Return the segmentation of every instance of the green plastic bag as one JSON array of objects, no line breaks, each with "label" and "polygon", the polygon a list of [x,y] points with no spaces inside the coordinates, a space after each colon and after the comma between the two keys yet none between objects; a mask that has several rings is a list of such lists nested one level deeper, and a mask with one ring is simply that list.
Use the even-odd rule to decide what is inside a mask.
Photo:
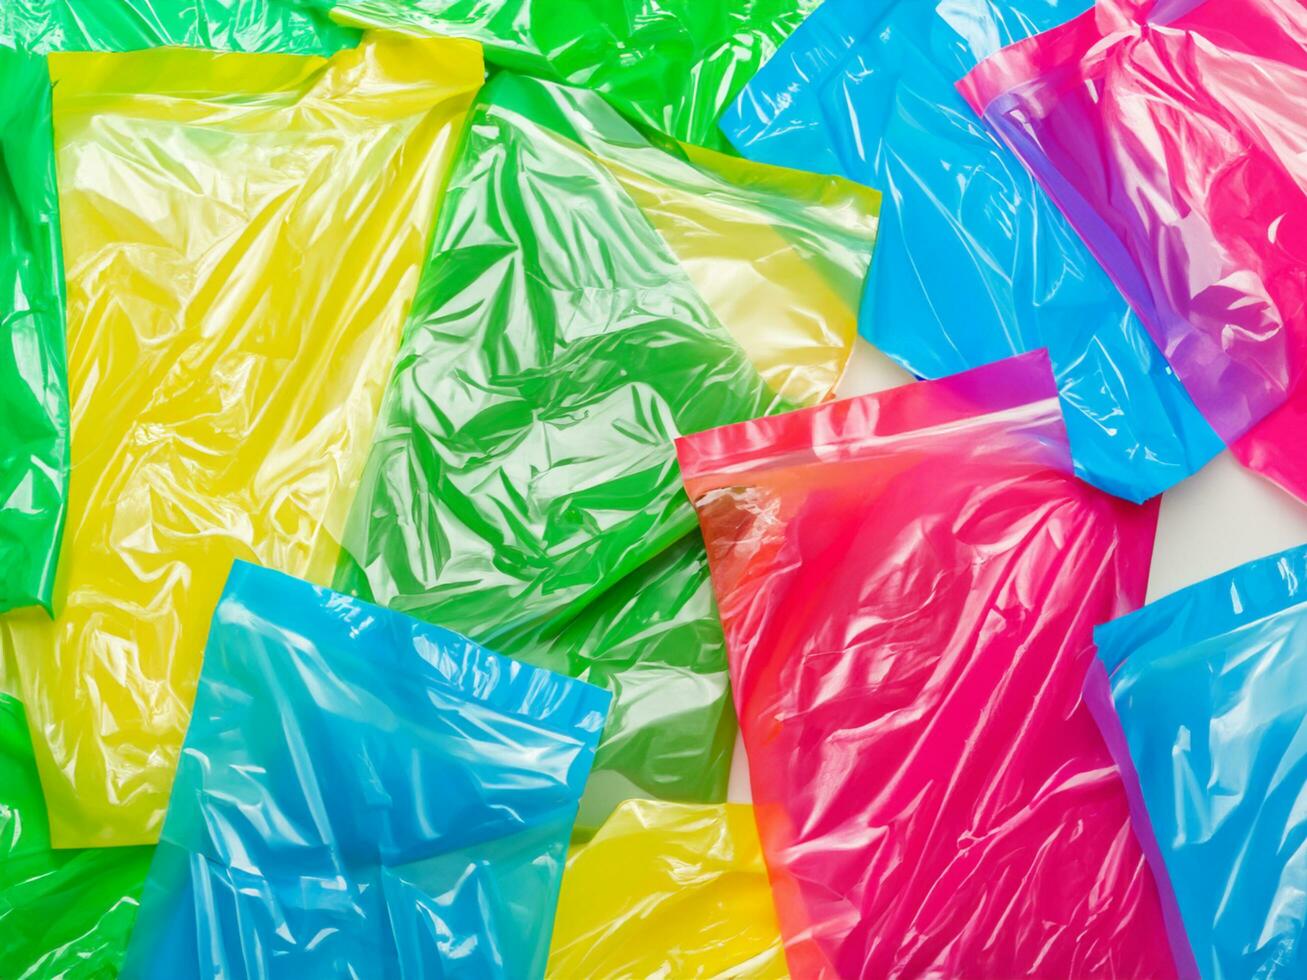
[{"label": "green plastic bag", "polygon": [[345,536],[336,588],[460,631],[501,652],[597,683],[617,695],[578,826],[592,828],[622,799],[637,795],[692,802],[723,799],[733,736],[725,653],[695,519],[679,481],[671,440],[677,435],[817,401],[831,393],[851,352],[862,279],[870,259],[878,196],[850,182],[764,166],[679,144],[632,125],[592,92],[501,72],[483,90],[471,113]]},{"label": "green plastic bag", "polygon": [[153,848],[147,847],[51,850],[47,815],[22,704],[10,695],[0,694],[0,976],[8,980],[43,980],[48,977],[87,980],[115,977],[124,955]]},{"label": "green plastic bag", "polygon": [[484,44],[488,63],[554,81],[565,82],[595,90],[628,117],[681,140],[724,151],[730,148],[715,125],[722,111],[777,48],[819,4],[821,0],[287,0],[301,8],[330,11],[333,18],[350,24],[472,38]]}]

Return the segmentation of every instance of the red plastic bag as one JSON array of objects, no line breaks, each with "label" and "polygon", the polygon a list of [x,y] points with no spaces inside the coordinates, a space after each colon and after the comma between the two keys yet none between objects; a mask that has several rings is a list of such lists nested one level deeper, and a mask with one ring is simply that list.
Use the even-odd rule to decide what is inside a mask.
[{"label": "red plastic bag", "polygon": [[1145,593],[1157,509],[1112,498],[1075,479],[1051,370],[1042,350],[952,377],[688,436],[676,443],[687,488],[700,516],[729,651],[731,679],[748,756],[756,812],[791,970],[796,976],[891,977],[1161,977],[1175,975],[1154,881],[1133,835],[1121,778],[1079,694],[1093,656],[1092,627],[1139,605]]},{"label": "red plastic bag", "polygon": [[1012,45],[982,62],[958,87],[976,111],[1019,155],[1073,224],[1130,302],[1204,415],[1242,460],[1307,501],[1307,464],[1298,450],[1307,434],[1307,391],[1301,383],[1307,350],[1307,121],[1307,5],[1277,0],[1101,0],[1095,8],[1059,27]]}]

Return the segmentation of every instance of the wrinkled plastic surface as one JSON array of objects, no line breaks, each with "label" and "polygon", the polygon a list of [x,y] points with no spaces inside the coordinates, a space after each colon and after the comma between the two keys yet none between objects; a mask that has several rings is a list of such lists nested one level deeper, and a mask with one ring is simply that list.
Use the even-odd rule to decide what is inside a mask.
[{"label": "wrinkled plastic surface", "polygon": [[885,191],[884,217],[861,325],[870,342],[919,376],[940,377],[1043,346],[1049,350],[1062,397],[1073,454],[1080,475],[1111,493],[1141,502],[1186,477],[1223,447],[1134,315],[1056,207],[1008,151],[974,119],[953,84],[999,46],[1060,23],[1088,6],[1084,0],[827,0],[764,66],[722,118],[722,128],[746,157],[847,176]]},{"label": "wrinkled plastic surface", "polygon": [[1307,820],[1300,805],[1307,764],[1307,549],[1300,548],[1246,564],[1169,596],[1095,631],[1101,665],[1087,680],[1086,695],[1137,791],[1131,801],[1160,879],[1166,882],[1184,929],[1174,929],[1176,944],[1206,979],[1302,976],[1307,970],[1302,938],[1307,921],[1303,898],[1307,885]]},{"label": "wrinkled plastic surface", "polygon": [[150,867],[123,977],[540,977],[544,972],[552,920],[572,824],[611,697],[601,689],[500,656],[459,635],[275,572],[237,561],[215,611],[196,700],[161,839]]},{"label": "wrinkled plastic surface", "polygon": [[125,848],[52,851],[50,844],[47,815],[23,708],[17,698],[0,693],[0,975],[8,980],[43,980],[50,977],[85,980],[115,977],[121,964],[150,857],[150,848]]},{"label": "wrinkled plastic surface", "polygon": [[751,806],[738,804],[692,805],[632,799],[620,805],[590,842],[576,849],[568,860],[556,916],[547,976],[563,980],[585,977],[688,977],[777,978],[787,976],[771,893]]},{"label": "wrinkled plastic surface", "polygon": [[628,117],[681,140],[716,149],[728,148],[716,126],[717,118],[737,92],[821,0],[570,0],[560,6],[559,0],[289,0],[304,10],[330,11],[333,18],[350,24],[472,38],[484,44],[489,63],[550,80],[582,86],[596,91]]},{"label": "wrinkled plastic surface", "polygon": [[801,977],[1164,977],[1174,974],[1155,885],[1131,830],[1125,791],[1098,730],[1079,698],[1093,652],[1091,627],[1139,605],[1145,593],[1157,506],[1140,507],[1100,493],[1074,476],[1049,361],[1041,351],[944,379],[688,436],[677,443],[688,492],[700,515],[730,654],[731,681],[749,762],[753,798],[791,972]]},{"label": "wrinkled plastic surface", "polygon": [[874,238],[877,195],[850,182],[757,165],[669,141],[634,126],[592,92],[504,73],[489,82],[473,110],[358,493],[348,523],[336,588],[455,629],[506,653],[602,684],[617,698],[593,783],[607,805],[585,808],[587,824],[630,795],[703,802],[724,799],[732,740],[724,648],[692,511],[680,485],[672,437],[829,396],[844,371],[856,333],[856,309]]},{"label": "wrinkled plastic surface", "polygon": [[207,624],[232,558],[244,557],[327,582],[433,225],[441,185],[464,115],[483,77],[479,49],[472,42],[375,37],[330,59],[166,49],[128,54],[51,55],[68,307],[73,448],[69,522],[60,559],[68,577],[66,602],[52,625],[43,615],[17,615],[3,624],[15,654],[57,847],[149,843],[156,839],[192,699]]},{"label": "wrinkled plastic surface", "polygon": [[[1133,2],[1112,0],[1066,24],[999,53],[976,69],[961,86],[970,103],[1018,153],[1067,215],[1130,302],[1215,430],[1231,443],[1284,403],[1307,355],[1307,284],[1300,272],[1307,253],[1304,145],[1307,134],[1299,109],[1307,93],[1307,10],[1297,4],[1260,0]],[[1269,457],[1271,473],[1307,499],[1307,470],[1298,462],[1306,402],[1263,431],[1239,452],[1248,461]],[[1284,458],[1287,473],[1274,472],[1275,457]]]},{"label": "wrinkled plastic surface", "polygon": [[69,418],[64,343],[64,302],[57,195],[50,123],[50,85],[44,61],[0,47],[0,90],[6,95],[0,109],[0,533],[0,611],[30,605],[50,606],[67,490]]}]

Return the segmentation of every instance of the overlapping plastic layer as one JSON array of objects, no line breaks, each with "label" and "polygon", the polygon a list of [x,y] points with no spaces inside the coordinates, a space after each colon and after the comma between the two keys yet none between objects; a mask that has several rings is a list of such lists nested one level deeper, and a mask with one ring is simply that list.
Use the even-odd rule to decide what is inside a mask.
[{"label": "overlapping plastic layer", "polygon": [[972,116],[953,84],[980,60],[1007,43],[1055,25],[1084,9],[1087,0],[826,0],[747,86],[736,104],[723,115],[722,128],[746,156],[772,163],[846,175],[885,192],[885,219],[866,296],[861,329],[876,346],[919,376],[940,377],[1026,351],[1047,347],[1058,379],[1076,468],[1084,477],[1109,492],[1137,501],[1149,498],[1193,472],[1223,447],[1139,322],[1059,211],[1020,165]]},{"label": "overlapping plastic layer", "polygon": [[701,433],[677,442],[687,489],[699,512],[728,643],[732,684],[748,757],[755,807],[791,971],[797,976],[1162,977],[1174,974],[1155,885],[1131,831],[1125,789],[1079,693],[1093,653],[1091,627],[1140,604],[1145,591],[1157,511],[1102,494],[1072,476],[1067,441],[1048,360],[1041,351],[937,381]]},{"label": "overlapping plastic layer", "polygon": [[43,60],[0,47],[0,90],[6,95],[0,108],[0,533],[0,611],[30,605],[50,606],[67,490],[69,420],[64,341],[64,300],[54,159],[51,148],[50,83]]},{"label": "overlapping plastic layer", "polygon": [[561,5],[558,0],[283,0],[306,11],[329,11],[334,19],[357,25],[471,38],[483,44],[490,63],[549,80],[583,86],[597,92],[628,117],[681,140],[722,150],[727,146],[716,126],[718,116],[739,90],[821,0],[573,0]]},{"label": "overlapping plastic layer", "polygon": [[66,602],[53,623],[36,614],[9,617],[3,626],[16,657],[57,846],[147,843],[156,838],[193,697],[208,621],[232,558],[243,557],[324,582],[332,575],[347,506],[357,483],[436,214],[439,192],[462,120],[483,77],[479,48],[472,42],[375,37],[330,59],[166,49],[128,54],[51,55],[67,291],[73,444],[70,515],[61,558],[68,581]]},{"label": "overlapping plastic layer", "polygon": [[1292,392],[1307,353],[1307,283],[1300,272],[1307,252],[1304,144],[1307,134],[1299,109],[1307,93],[1307,8],[1273,0],[1188,0],[1176,3],[1112,0],[1064,25],[1003,51],[977,68],[960,87],[974,108],[1020,155],[1067,215],[1130,302],[1215,430],[1231,443],[1272,412],[1272,419],[1237,448],[1239,455],[1307,499],[1307,464],[1300,462],[1307,394]]},{"label": "overlapping plastic layer", "polygon": [[1181,591],[1095,630],[1101,665],[1089,678],[1085,693],[1133,786],[1132,806],[1158,873],[1179,916],[1173,921],[1175,945],[1205,979],[1303,976],[1307,966],[1302,940],[1307,918],[1302,896],[1307,888],[1307,820],[1300,805],[1307,764],[1307,549],[1300,548],[1255,561]]},{"label": "overlapping plastic layer", "polygon": [[272,571],[237,562],[214,614],[191,723],[161,838],[149,871],[123,977],[540,977],[544,972],[552,920],[573,820],[611,696],[590,685],[505,658],[450,632]]},{"label": "overlapping plastic layer", "polygon": [[781,941],[752,809],[746,805],[689,805],[631,799],[616,810],[592,840],[576,850],[568,860],[555,922],[547,976],[563,980],[585,977],[724,977],[765,980],[787,976]]},{"label": "overlapping plastic layer", "polygon": [[724,798],[733,736],[724,648],[694,516],[681,488],[672,441],[674,436],[820,399],[832,392],[851,353],[861,281],[871,257],[877,196],[849,182],[772,168],[673,143],[635,127],[592,92],[503,73],[489,82],[473,111],[350,519],[335,587],[457,630],[509,654],[601,684],[617,698],[582,820],[590,827],[627,796],[710,802]]},{"label": "overlapping plastic layer", "polygon": [[0,975],[9,980],[43,980],[50,977],[85,980],[116,976],[122,961],[150,857],[151,848],[51,850],[47,815],[23,708],[17,698],[0,693]]}]

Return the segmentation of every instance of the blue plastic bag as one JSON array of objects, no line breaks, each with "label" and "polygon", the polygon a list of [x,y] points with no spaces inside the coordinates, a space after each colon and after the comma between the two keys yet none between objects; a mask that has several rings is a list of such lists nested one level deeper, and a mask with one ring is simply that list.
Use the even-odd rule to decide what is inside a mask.
[{"label": "blue plastic bag", "polygon": [[1172,912],[1170,926],[1177,960],[1205,979],[1307,976],[1307,947],[1301,942],[1307,921],[1307,807],[1303,803],[1307,774],[1307,548],[1299,548],[1246,564],[1164,598],[1095,630],[1099,660],[1086,680],[1086,699],[1127,779],[1134,823]]},{"label": "blue plastic bag", "polygon": [[475,976],[540,977],[543,973],[568,839],[611,696],[591,685],[502,657],[454,633],[266,569],[237,561],[214,614],[195,706],[162,835],[148,875],[123,977],[412,977]]},{"label": "blue plastic bag", "polygon": [[760,161],[852,177],[884,192],[877,252],[865,297],[860,331],[876,346],[919,376],[937,378],[1045,346],[1051,353],[1078,473],[1101,488],[1134,501],[1146,500],[1192,473],[1223,447],[1109,279],[1056,208],[1019,162],[986,131],[953,86],[981,59],[1008,43],[1061,23],[1090,6],[1083,0],[826,0],[763,67],[720,121],[722,129],[744,155]]}]

